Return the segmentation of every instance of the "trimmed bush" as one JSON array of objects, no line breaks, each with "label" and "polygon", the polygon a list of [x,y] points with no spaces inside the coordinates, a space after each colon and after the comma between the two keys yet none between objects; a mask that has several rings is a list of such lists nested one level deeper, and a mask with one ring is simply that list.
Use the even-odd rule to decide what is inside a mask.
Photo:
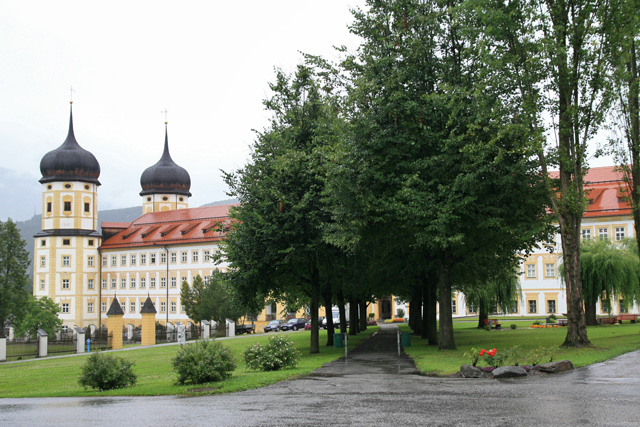
[{"label": "trimmed bush", "polygon": [[517,325],[516,324],[512,324],[511,323],[510,328],[513,330],[517,329]]},{"label": "trimmed bush", "polygon": [[244,353],[245,362],[250,369],[266,371],[274,371],[289,367],[296,367],[300,355],[291,342],[285,337],[281,335],[277,335],[269,338],[269,342],[265,345],[257,343],[247,347]]},{"label": "trimmed bush", "polygon": [[130,361],[114,355],[94,353],[90,356],[81,368],[81,375],[79,379],[79,384],[85,388],[93,388],[101,391],[122,388],[135,385],[138,377],[133,373],[132,367],[134,363]]},{"label": "trimmed bush", "polygon": [[190,383],[195,384],[199,384],[216,381],[222,381],[230,377],[236,365],[230,350],[219,343],[212,340],[205,340],[190,344],[182,345],[177,354],[172,360],[174,370],[178,375],[177,383],[181,384]]}]

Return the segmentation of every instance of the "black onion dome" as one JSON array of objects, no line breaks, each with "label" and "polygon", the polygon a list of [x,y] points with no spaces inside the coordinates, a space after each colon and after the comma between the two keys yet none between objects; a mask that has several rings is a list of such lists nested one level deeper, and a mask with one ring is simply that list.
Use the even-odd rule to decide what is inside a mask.
[{"label": "black onion dome", "polygon": [[42,159],[40,163],[40,168],[42,176],[39,182],[44,183],[56,181],[78,181],[99,184],[98,178],[100,174],[100,166],[94,155],[80,146],[75,138],[73,127],[72,111],[70,111],[69,131],[66,139],[60,147],[47,153]]},{"label": "black onion dome", "polygon": [[167,129],[165,125],[165,138],[164,151],[160,160],[154,165],[148,168],[142,173],[140,181],[142,189],[140,193],[141,196],[160,193],[171,194],[177,194],[190,197],[190,177],[187,171],[175,163],[169,154]]}]

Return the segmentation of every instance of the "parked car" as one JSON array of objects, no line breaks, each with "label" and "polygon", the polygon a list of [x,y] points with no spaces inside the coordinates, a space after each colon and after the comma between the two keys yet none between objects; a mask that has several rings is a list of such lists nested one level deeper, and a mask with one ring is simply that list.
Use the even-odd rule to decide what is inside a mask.
[{"label": "parked car", "polygon": [[[332,316],[334,329],[336,329],[340,327],[340,319],[339,312],[337,311],[332,311]],[[326,317],[322,323],[322,328],[327,329],[328,329],[327,321]],[[348,312],[346,313],[347,321],[347,327],[349,324],[349,319]]]},{"label": "parked car", "polygon": [[264,332],[272,332],[270,331],[276,332],[280,330],[283,323],[281,320],[271,320],[264,328]]},{"label": "parked car", "polygon": [[291,330],[296,331],[300,329],[303,329],[306,323],[306,319],[298,318],[292,318],[294,319],[290,319],[285,323],[281,325],[281,330],[284,331]]}]

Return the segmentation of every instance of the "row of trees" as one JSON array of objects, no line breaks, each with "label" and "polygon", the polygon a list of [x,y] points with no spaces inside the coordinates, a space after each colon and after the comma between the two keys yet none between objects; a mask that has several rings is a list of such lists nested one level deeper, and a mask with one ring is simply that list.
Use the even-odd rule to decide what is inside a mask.
[{"label": "row of trees", "polygon": [[[251,161],[244,168],[224,175],[231,192],[242,204],[231,213],[235,220],[225,251],[232,268],[229,279],[241,302],[258,310],[266,299],[281,299],[293,306],[309,303],[312,321],[311,352],[319,351],[316,319],[319,305],[351,303],[351,307],[363,307],[375,297],[394,294],[411,301],[411,322],[416,331],[443,349],[454,348],[450,301],[453,290],[460,290],[481,308],[496,300],[510,301],[518,257],[552,237],[551,221],[557,222],[561,236],[569,322],[565,346],[589,345],[583,306],[580,254],[580,223],[585,208],[584,185],[589,143],[612,108],[616,88],[618,111],[629,114],[630,136],[637,116],[637,79],[631,70],[635,65],[636,1],[569,0],[526,1],[470,0],[464,1],[370,0],[365,10],[356,9],[350,30],[363,40],[355,53],[341,48],[342,59],[337,65],[309,55],[291,76],[278,70],[265,106],[272,114],[271,124],[257,134]],[[435,330],[436,301],[439,305],[439,331]]]}]

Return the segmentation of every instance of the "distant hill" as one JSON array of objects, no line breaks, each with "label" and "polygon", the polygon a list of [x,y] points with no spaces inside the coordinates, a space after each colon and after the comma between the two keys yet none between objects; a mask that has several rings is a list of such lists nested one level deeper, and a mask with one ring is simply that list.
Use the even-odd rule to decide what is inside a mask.
[{"label": "distant hill", "polygon": [[[34,215],[31,219],[23,221],[16,221],[16,224],[20,231],[21,238],[25,240],[27,244],[27,250],[29,251],[31,264],[30,265],[29,273],[30,275],[33,267],[34,238],[33,236],[41,230],[42,215]],[[136,206],[134,207],[106,210],[98,212],[99,224],[103,222],[131,222],[142,215],[142,206]],[[202,207],[238,203],[238,199],[229,199],[218,201],[202,205]]]}]

